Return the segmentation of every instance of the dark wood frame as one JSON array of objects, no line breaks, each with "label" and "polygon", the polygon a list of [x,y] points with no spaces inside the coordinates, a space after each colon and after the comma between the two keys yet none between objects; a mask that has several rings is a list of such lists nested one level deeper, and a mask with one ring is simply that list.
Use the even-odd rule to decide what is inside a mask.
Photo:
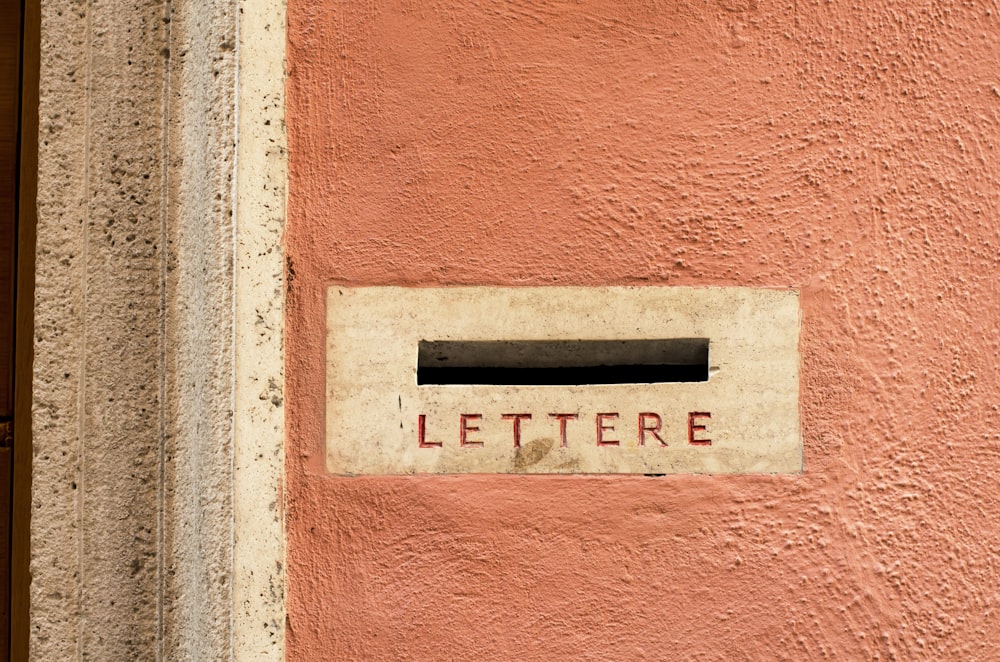
[{"label": "dark wood frame", "polygon": [[21,105],[19,162],[16,313],[15,332],[13,476],[11,520],[11,573],[10,660],[24,662],[29,659],[30,577],[30,530],[32,451],[31,421],[33,354],[33,329],[38,137],[40,35],[40,0],[22,0],[21,89]]}]

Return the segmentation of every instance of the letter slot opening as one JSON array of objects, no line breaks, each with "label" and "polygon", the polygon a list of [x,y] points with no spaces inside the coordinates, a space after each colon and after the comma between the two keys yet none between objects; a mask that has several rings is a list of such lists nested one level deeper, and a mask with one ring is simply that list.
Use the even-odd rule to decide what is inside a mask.
[{"label": "letter slot opening", "polygon": [[421,340],[418,345],[417,385],[566,386],[620,384],[648,384],[678,382],[706,382],[709,377],[709,338],[675,338],[671,339],[520,341],[509,340],[483,341],[453,341]]}]

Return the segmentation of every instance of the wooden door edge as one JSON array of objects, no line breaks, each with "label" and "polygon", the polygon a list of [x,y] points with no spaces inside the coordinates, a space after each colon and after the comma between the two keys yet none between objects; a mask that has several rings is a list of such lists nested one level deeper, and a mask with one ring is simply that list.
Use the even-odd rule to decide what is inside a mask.
[{"label": "wooden door edge", "polygon": [[20,172],[18,202],[18,248],[15,349],[14,432],[11,571],[11,661],[26,662],[29,658],[30,608],[30,537],[32,446],[31,422],[33,358],[33,331],[38,143],[40,31],[40,0],[24,0],[22,10],[23,19],[21,69],[21,82]]}]

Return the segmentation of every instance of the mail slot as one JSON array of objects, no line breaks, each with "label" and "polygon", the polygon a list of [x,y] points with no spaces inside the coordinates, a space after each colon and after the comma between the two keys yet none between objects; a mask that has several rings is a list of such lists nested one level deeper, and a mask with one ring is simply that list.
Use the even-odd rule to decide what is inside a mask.
[{"label": "mail slot", "polygon": [[550,473],[625,474],[800,472],[803,467],[798,415],[798,296],[796,291],[746,288],[602,287],[478,288],[333,287],[327,291],[327,356],[326,469],[333,474]]},{"label": "mail slot", "polygon": [[563,340],[422,341],[418,345],[417,378],[418,386],[438,384],[535,386],[542,385],[558,386],[638,383],[697,382],[708,380],[709,339],[700,338],[675,338],[671,339],[590,340],[571,339]]}]

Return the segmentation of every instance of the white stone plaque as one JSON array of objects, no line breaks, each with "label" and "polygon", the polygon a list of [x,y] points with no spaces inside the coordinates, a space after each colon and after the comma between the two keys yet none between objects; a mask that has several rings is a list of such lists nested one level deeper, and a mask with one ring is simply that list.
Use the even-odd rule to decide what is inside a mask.
[{"label": "white stone plaque", "polygon": [[627,287],[453,287],[439,288],[334,286],[327,291],[327,349],[326,466],[334,474],[534,473],[543,474],[792,473],[803,470],[798,411],[798,293],[793,290],[735,288]]}]

